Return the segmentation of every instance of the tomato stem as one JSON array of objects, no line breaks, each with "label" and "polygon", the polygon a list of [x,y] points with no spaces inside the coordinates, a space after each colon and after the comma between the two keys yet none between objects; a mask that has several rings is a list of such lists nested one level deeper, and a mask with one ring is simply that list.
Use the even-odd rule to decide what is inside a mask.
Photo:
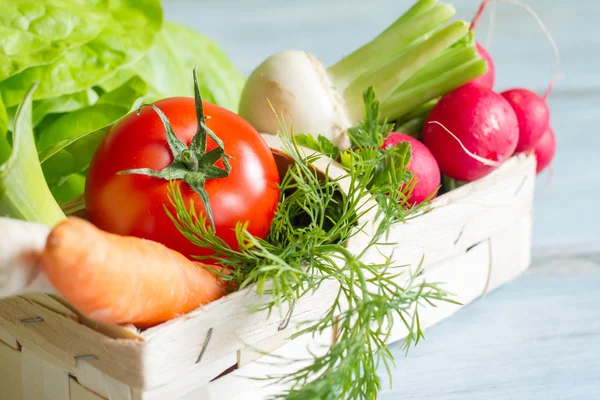
[{"label": "tomato stem", "polygon": [[[133,174],[144,175],[167,180],[183,180],[198,194],[204,206],[205,212],[212,229],[216,231],[208,195],[204,188],[205,180],[228,177],[231,169],[228,159],[231,158],[226,154],[222,140],[205,124],[205,117],[195,68],[193,73],[195,92],[195,102],[197,121],[197,128],[196,133],[189,146],[182,142],[175,134],[168,118],[160,109],[153,104],[144,104],[139,108],[150,107],[155,111],[161,120],[165,129],[166,140],[173,156],[173,162],[162,170],[157,171],[146,168],[121,171],[117,174]],[[217,147],[207,152],[207,134],[214,141]],[[220,159],[225,167],[221,168],[215,165]]]}]

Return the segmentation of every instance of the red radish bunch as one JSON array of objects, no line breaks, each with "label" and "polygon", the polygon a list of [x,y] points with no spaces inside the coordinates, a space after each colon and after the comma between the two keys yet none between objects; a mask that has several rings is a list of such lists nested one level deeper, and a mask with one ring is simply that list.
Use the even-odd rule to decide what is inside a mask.
[{"label": "red radish bunch", "polygon": [[[490,173],[510,157],[518,153],[533,153],[537,160],[537,173],[542,172],[551,162],[556,152],[556,138],[550,123],[550,113],[546,100],[551,90],[552,83],[543,97],[526,88],[515,88],[498,93],[494,91],[495,73],[495,66],[491,57],[484,47],[477,43],[478,53],[487,61],[488,69],[487,73],[442,97],[426,119],[422,134],[423,143],[427,146],[437,161],[442,174],[455,180],[469,182],[480,178]],[[486,4],[492,0],[484,0],[481,5],[470,28],[474,28]],[[534,15],[545,31],[538,17]]]},{"label": "red radish bunch", "polygon": [[414,205],[419,204],[428,199],[433,199],[436,195],[441,183],[440,169],[434,156],[428,148],[418,140],[404,133],[391,132],[384,142],[382,148],[387,148],[390,146],[395,146],[399,143],[409,142],[411,149],[411,159],[407,167],[410,172],[412,172],[416,181],[411,194],[407,201],[408,205]]},{"label": "red radish bunch", "polygon": [[[402,142],[410,142],[412,155],[408,168],[415,176],[416,184],[408,202],[411,206],[436,196],[441,180],[440,173],[456,181],[469,182],[486,176],[515,154],[524,153],[534,154],[537,160],[537,174],[546,169],[553,159],[556,149],[556,138],[550,123],[550,111],[546,102],[552,87],[552,82],[545,95],[541,96],[526,88],[514,88],[500,92],[494,91],[495,77],[495,65],[490,55],[481,44],[476,42],[478,53],[487,63],[487,73],[443,96],[427,116],[422,133],[422,142],[411,136],[402,133],[392,132],[383,144],[383,148]],[[494,1],[505,1],[519,4],[533,14],[553,45],[558,58],[556,46],[538,17],[529,7],[515,0],[483,0],[471,24],[473,30],[487,3]]]}]

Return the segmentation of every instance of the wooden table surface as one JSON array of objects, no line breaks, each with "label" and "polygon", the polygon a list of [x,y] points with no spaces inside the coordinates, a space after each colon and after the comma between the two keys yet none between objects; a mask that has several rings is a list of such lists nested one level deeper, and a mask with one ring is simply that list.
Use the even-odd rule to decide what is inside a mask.
[{"label": "wooden table surface", "polygon": [[[598,202],[600,183],[597,175],[600,170],[600,55],[600,3],[594,0],[525,0],[542,18],[558,45],[561,57],[560,71],[566,76],[557,82],[549,100],[552,124],[557,134],[558,148],[551,177],[547,172],[539,177],[536,190],[533,265],[525,275],[467,307],[452,318],[427,331],[425,340],[404,357],[397,344],[391,345],[397,355],[392,387],[382,392],[381,399],[503,399],[600,399],[600,238]],[[248,73],[271,53],[288,49],[301,49],[311,52],[329,65],[377,34],[400,15],[412,2],[404,0],[165,0],[166,16],[208,35],[220,44],[243,72]],[[496,63],[497,89],[525,86],[542,94],[556,70],[551,47],[532,17],[514,4],[498,3],[495,8],[495,31],[488,48]],[[474,0],[447,0],[456,6],[459,17],[470,20],[479,2]],[[488,44],[489,11],[477,30],[478,41]]]}]

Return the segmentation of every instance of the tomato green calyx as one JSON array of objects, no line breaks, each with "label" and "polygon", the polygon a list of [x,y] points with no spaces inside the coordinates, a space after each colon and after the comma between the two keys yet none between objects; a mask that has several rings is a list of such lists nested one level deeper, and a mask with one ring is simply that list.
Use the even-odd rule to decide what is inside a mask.
[{"label": "tomato green calyx", "polygon": [[[152,104],[145,104],[140,107],[138,113],[145,107],[150,107],[157,113],[165,129],[166,139],[173,156],[173,162],[162,170],[158,171],[147,168],[143,168],[121,171],[117,174],[139,174],[167,180],[183,180],[199,195],[203,203],[207,217],[213,230],[216,231],[208,195],[204,187],[207,179],[223,178],[229,176],[231,169],[228,159],[231,158],[225,153],[223,141],[205,124],[205,118],[196,73],[196,68],[193,73],[195,92],[195,99],[196,115],[198,123],[196,133],[189,146],[182,142],[175,134],[167,117],[159,108]],[[206,151],[207,134],[218,146],[210,151]],[[221,159],[224,169],[215,165]]]}]

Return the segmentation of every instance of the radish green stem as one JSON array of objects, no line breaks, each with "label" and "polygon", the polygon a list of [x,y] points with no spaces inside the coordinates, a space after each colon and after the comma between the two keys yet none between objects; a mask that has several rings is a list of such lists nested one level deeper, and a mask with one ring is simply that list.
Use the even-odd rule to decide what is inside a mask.
[{"label": "radish green stem", "polygon": [[[409,100],[409,104],[403,105],[387,99],[393,93],[422,67],[439,56],[443,51],[468,33],[468,24],[462,21],[457,21],[444,28],[422,42],[413,46],[407,51],[402,53],[378,69],[369,72],[360,77],[349,86],[344,93],[349,112],[352,117],[362,115],[362,93],[367,87],[372,86],[383,104],[388,103],[388,111],[383,113],[384,117],[392,118],[392,114],[402,115],[402,113],[431,99],[421,95],[422,98]],[[426,83],[425,88],[436,88],[432,83]],[[396,112],[395,106],[401,110]]]},{"label": "radish green stem", "polygon": [[456,11],[451,5],[446,4],[434,5],[438,1],[422,0],[405,13],[388,28],[371,41],[344,58],[328,69],[329,73],[334,79],[337,88],[342,91],[359,77],[364,74],[372,71],[421,37],[429,33],[436,28],[447,22],[454,16]]}]

